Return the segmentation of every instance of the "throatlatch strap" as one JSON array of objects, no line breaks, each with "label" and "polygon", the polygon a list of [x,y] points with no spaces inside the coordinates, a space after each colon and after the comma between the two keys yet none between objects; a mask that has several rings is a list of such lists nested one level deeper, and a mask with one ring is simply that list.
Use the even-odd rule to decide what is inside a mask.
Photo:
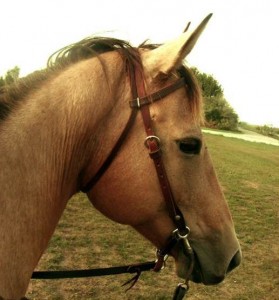
[{"label": "throatlatch strap", "polygon": [[94,176],[89,181],[85,186],[81,188],[81,191],[85,193],[89,192],[107,170],[116,156],[121,147],[125,140],[129,132],[135,121],[137,114],[138,110],[136,109],[132,109],[130,116],[126,125],[116,143],[112,149],[110,153],[102,165]]}]

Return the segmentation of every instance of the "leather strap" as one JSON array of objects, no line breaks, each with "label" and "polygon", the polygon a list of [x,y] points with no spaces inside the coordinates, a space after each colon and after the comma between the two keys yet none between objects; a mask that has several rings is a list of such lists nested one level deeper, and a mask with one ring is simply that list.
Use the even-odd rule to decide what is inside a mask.
[{"label": "leather strap", "polygon": [[[128,61],[128,68],[130,80],[131,91],[133,99],[130,101],[131,113],[126,125],[117,141],[106,159],[97,172],[80,190],[85,193],[89,192],[100,179],[109,167],[119,151],[127,136],[135,121],[137,115],[138,109],[151,103],[162,99],[176,90],[186,85],[183,77],[179,79],[174,83],[148,96],[147,97],[144,89],[143,93],[139,95],[137,86],[140,82],[136,80],[136,75],[135,70],[142,69],[141,66],[135,69],[134,65],[137,63]],[[151,120],[147,113],[148,112],[144,113],[146,122],[150,122]],[[151,128],[151,124],[147,127]]]},{"label": "leather strap", "polygon": [[[178,227],[182,230],[185,226],[185,222],[183,222],[183,217],[176,204],[174,198],[170,185],[166,172],[162,158],[162,154],[160,144],[160,139],[156,135],[152,127],[152,120],[150,114],[149,106],[143,104],[140,108],[147,136],[145,144],[149,150],[149,154],[154,163],[157,173],[162,192],[168,208],[169,214],[172,219]],[[138,94],[141,99],[145,99],[149,97],[144,95],[146,95],[143,74],[138,67],[136,70],[136,85],[138,89]],[[176,217],[181,214],[182,218],[178,218]],[[179,80],[179,85],[184,81]],[[149,101],[153,101],[150,98]]]},{"label": "leather strap", "polygon": [[109,167],[119,151],[127,136],[129,132],[135,121],[137,114],[138,110],[136,109],[132,109],[130,116],[126,125],[116,143],[108,156],[95,175],[87,182],[85,186],[80,189],[81,191],[85,193],[89,192],[100,179]]},{"label": "leather strap", "polygon": [[[139,106],[142,116],[147,137],[145,141],[146,146],[149,150],[149,154],[154,163],[163,196],[170,216],[178,230],[180,236],[188,236],[189,231],[182,213],[178,207],[175,201],[168,178],[162,158],[162,154],[160,144],[160,139],[156,135],[152,127],[152,120],[150,114],[149,105],[144,105],[152,102],[152,100],[146,94],[144,79],[142,68],[139,67],[134,69],[135,73],[136,86],[137,90],[137,101],[140,105]],[[167,255],[178,241],[177,237],[174,234],[167,242],[164,248],[158,250],[157,252],[158,260],[156,266],[154,267],[154,271],[159,271],[163,266],[166,254]],[[171,86],[164,89],[164,93],[171,90],[172,92],[181,86],[182,81],[184,84],[184,79],[176,81],[175,88],[170,88]],[[141,106],[141,98],[145,104]],[[155,93],[155,99],[159,93]]]},{"label": "leather strap", "polygon": [[81,278],[88,277],[103,276],[120,274],[129,273],[131,274],[141,272],[148,271],[153,269],[155,265],[155,261],[153,261],[143,263],[125,266],[110,267],[106,268],[90,269],[75,270],[53,271],[34,271],[31,278],[34,279],[53,279],[74,278]]},{"label": "leather strap", "polygon": [[130,107],[133,108],[138,108],[142,106],[152,104],[150,103],[155,102],[164,98],[168,95],[180,88],[184,86],[186,86],[185,80],[184,78],[180,78],[174,83],[150,95],[141,97],[142,98],[136,98],[130,101]]}]

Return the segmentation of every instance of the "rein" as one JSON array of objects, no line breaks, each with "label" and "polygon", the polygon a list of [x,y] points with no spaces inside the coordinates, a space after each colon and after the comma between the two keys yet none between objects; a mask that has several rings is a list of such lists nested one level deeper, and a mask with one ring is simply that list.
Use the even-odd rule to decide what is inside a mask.
[{"label": "rein", "polygon": [[178,300],[183,298],[189,288],[189,278],[193,270],[194,260],[194,254],[187,238],[190,232],[182,213],[176,203],[171,188],[164,165],[162,158],[160,139],[155,133],[152,127],[152,120],[150,115],[149,104],[162,99],[178,89],[187,86],[183,77],[179,79],[172,84],[150,95],[146,95],[142,66],[137,62],[132,62],[128,59],[128,64],[131,88],[133,100],[130,101],[131,113],[128,121],[125,127],[112,150],[103,164],[92,179],[80,190],[83,192],[88,193],[107,170],[120,149],[135,121],[138,111],[142,112],[141,113],[146,133],[144,144],[148,150],[150,158],[153,160],[161,190],[170,216],[176,228],[167,241],[165,247],[157,250],[157,260],[143,263],[126,266],[81,270],[59,271],[34,271],[32,275],[32,279],[50,279],[75,278],[111,275],[127,273],[137,273],[134,277],[122,285],[131,284],[127,291],[134,286],[143,271],[148,271],[152,270],[158,273],[164,266],[168,255],[174,246],[179,243],[182,245],[184,254],[189,260],[189,266],[187,274],[185,277],[185,283],[178,284],[174,294],[173,299]]}]

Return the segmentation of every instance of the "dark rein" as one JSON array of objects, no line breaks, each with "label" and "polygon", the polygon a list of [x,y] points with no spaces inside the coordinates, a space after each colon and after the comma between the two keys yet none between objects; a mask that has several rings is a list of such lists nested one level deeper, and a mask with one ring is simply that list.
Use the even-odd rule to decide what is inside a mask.
[{"label": "dark rein", "polygon": [[178,285],[175,291],[173,299],[182,299],[189,288],[188,281],[193,270],[194,258],[193,251],[187,239],[190,230],[186,223],[182,213],[176,203],[173,195],[163,162],[160,141],[153,130],[149,107],[151,103],[162,99],[178,89],[187,86],[184,77],[179,79],[172,84],[150,95],[147,95],[145,89],[143,71],[141,64],[137,62],[132,62],[128,60],[128,64],[131,88],[133,100],[130,101],[131,113],[128,121],[122,133],[105,161],[93,178],[80,190],[85,193],[89,192],[109,167],[125,140],[129,132],[135,121],[138,112],[140,109],[147,136],[144,143],[149,152],[149,156],[153,160],[164,199],[170,216],[176,228],[167,241],[165,247],[157,250],[157,260],[148,262],[124,266],[104,268],[80,270],[58,271],[34,271],[32,275],[32,279],[49,279],[78,278],[100,276],[128,273],[137,274],[123,285],[131,284],[130,288],[134,286],[143,271],[148,271],[152,270],[158,272],[163,268],[168,255],[174,246],[179,242],[182,244],[184,254],[189,258],[190,264],[184,283]]}]

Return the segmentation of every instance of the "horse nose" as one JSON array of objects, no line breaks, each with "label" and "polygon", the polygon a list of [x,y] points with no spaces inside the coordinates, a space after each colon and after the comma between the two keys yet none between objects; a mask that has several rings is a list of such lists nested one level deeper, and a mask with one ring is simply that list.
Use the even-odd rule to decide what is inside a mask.
[{"label": "horse nose", "polygon": [[240,250],[238,250],[231,260],[227,270],[227,274],[228,273],[238,266],[240,265],[241,261],[242,255]]}]

